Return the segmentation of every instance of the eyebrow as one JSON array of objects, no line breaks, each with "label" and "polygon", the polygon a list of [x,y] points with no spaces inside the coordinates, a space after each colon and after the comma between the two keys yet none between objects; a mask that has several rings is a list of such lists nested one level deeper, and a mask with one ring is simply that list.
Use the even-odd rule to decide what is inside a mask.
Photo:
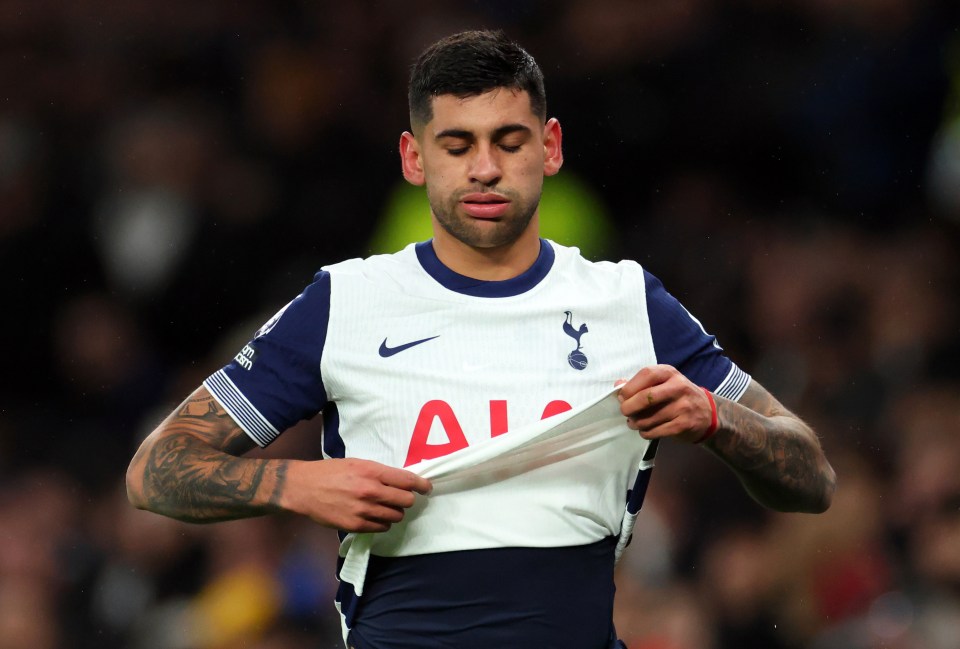
[{"label": "eyebrow", "polygon": [[[515,124],[509,124],[499,127],[493,131],[491,139],[496,141],[512,133],[522,131],[528,133],[532,132],[530,128],[522,124],[517,123]],[[468,140],[473,139],[476,135],[471,131],[460,129],[452,128],[441,131],[435,135],[435,140],[439,140],[447,137]]]}]

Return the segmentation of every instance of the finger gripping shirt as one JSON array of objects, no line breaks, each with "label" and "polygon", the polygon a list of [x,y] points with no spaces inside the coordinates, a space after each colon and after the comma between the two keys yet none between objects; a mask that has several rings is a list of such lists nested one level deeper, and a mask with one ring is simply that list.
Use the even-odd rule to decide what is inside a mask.
[{"label": "finger gripping shirt", "polygon": [[[617,379],[628,379],[643,367],[659,363],[674,365],[692,381],[728,398],[739,399],[750,378],[724,355],[714,339],[653,277],[633,261],[590,263],[572,249],[542,239],[539,258],[528,271],[508,281],[486,282],[458,275],[439,262],[430,242],[414,244],[397,253],[325,266],[309,287],[263,326],[230,364],[204,381],[207,388],[259,445],[264,446],[298,420],[324,413],[323,451],[326,458],[358,457],[412,470],[456,453],[467,454],[493,439],[558,421],[609,393]],[[615,418],[575,450],[548,453],[539,464],[521,453],[514,471],[502,463],[473,481],[464,478],[437,498],[423,497],[390,532],[363,537],[364,553],[417,566],[417,576],[431,572],[431,557],[490,557],[495,563],[519,549],[591,548],[620,533],[625,499],[648,443]],[[339,596],[347,625],[355,628],[357,645],[389,631],[391,646],[406,646],[396,619],[390,618],[391,629],[365,628],[365,617],[375,627],[379,600],[359,602],[364,583],[352,576]],[[613,589],[592,599],[604,599],[582,639],[563,630],[563,620],[547,620],[532,640],[543,641],[550,625],[556,626],[559,647],[588,647],[608,626]],[[471,645],[455,635],[463,625],[450,611],[411,625],[409,646],[416,646],[418,626],[428,630],[434,640],[450,632],[451,646],[484,646],[483,631],[471,630]],[[586,575],[581,583],[543,579],[545,603],[551,594],[607,591]],[[550,617],[552,610],[546,603],[527,617]],[[510,588],[509,579],[526,579],[521,568],[497,587]],[[356,538],[349,534],[340,553],[345,557]],[[409,574],[392,565],[382,575]],[[497,613],[485,611],[494,627]],[[379,585],[374,592],[394,592]]]}]

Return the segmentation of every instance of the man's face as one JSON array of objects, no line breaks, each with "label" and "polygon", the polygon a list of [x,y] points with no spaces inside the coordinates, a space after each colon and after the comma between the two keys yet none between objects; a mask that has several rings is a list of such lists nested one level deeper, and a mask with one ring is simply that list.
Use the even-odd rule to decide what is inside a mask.
[{"label": "man's face", "polygon": [[461,98],[451,95],[443,95],[433,99],[433,119],[419,128],[415,138],[406,133],[400,143],[405,177],[415,184],[425,184],[438,238],[451,237],[472,248],[493,248],[511,244],[529,229],[538,209],[544,175],[556,173],[561,163],[559,123],[552,119],[545,125],[531,110],[529,97],[526,92],[501,88],[476,96]]}]

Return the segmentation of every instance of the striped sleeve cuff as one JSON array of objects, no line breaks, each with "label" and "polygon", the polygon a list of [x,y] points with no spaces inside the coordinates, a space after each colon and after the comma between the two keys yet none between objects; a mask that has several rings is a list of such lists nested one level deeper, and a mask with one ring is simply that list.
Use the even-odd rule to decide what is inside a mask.
[{"label": "striped sleeve cuff", "polygon": [[736,364],[732,364],[730,370],[727,375],[713,391],[714,394],[728,399],[732,401],[738,401],[742,396],[751,382],[751,376],[738,367]]},{"label": "striped sleeve cuff", "polygon": [[247,399],[222,368],[202,382],[208,390],[247,434],[261,447],[267,447],[280,433]]}]

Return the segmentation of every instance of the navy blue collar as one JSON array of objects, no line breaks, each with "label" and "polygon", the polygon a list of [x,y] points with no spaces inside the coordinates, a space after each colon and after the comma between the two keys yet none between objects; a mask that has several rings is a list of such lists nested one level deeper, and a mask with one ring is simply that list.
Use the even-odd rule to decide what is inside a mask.
[{"label": "navy blue collar", "polygon": [[418,259],[425,271],[445,288],[466,295],[477,297],[510,297],[527,292],[545,278],[554,263],[555,253],[551,245],[541,237],[538,257],[531,267],[516,277],[500,281],[488,281],[475,279],[459,274],[445,266],[437,257],[431,240],[415,244],[415,248]]}]

